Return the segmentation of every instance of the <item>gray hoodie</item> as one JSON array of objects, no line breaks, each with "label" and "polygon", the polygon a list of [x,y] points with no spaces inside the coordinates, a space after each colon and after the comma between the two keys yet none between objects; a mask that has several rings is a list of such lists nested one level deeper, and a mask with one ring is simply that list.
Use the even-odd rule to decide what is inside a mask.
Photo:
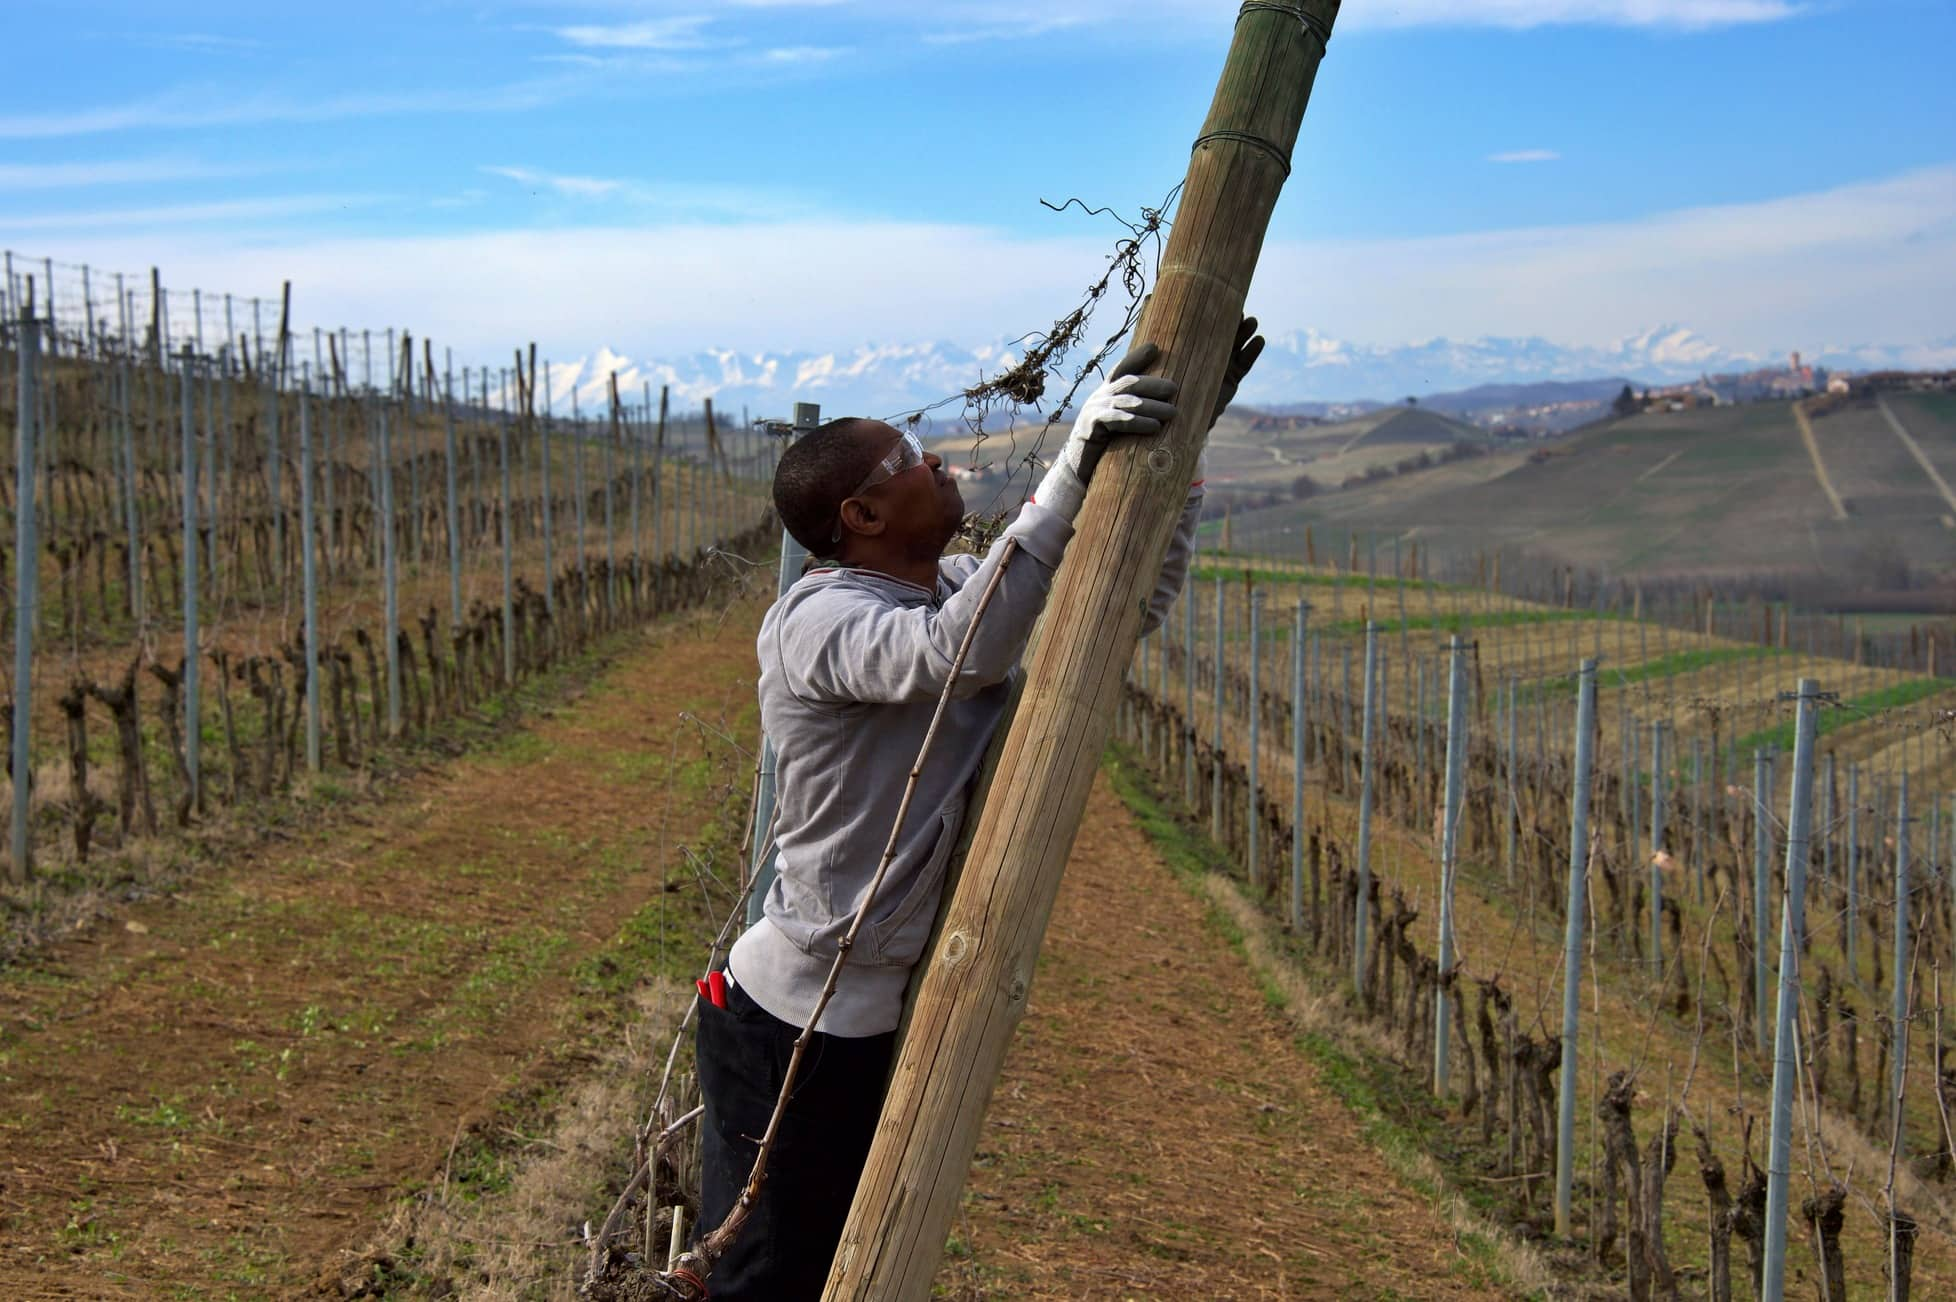
[{"label": "gray hoodie", "polygon": [[[764,618],[758,640],[760,720],[777,753],[776,878],[764,902],[764,919],[740,936],[728,958],[732,978],[762,1007],[782,1021],[804,1026],[888,843],[908,775],[982,593],[1001,558],[1005,538],[1017,538],[1021,556],[1008,566],[976,635],[917,787],[891,865],[817,1030],[856,1038],[895,1029],[910,972],[921,956],[979,767],[1007,702],[1018,663],[1073,530],[1064,518],[1029,502],[985,557],[945,556],[934,591],[870,570],[833,567],[810,570],[780,597]],[[1192,487],[1144,620],[1143,634],[1159,626],[1186,578],[1203,493]]]}]

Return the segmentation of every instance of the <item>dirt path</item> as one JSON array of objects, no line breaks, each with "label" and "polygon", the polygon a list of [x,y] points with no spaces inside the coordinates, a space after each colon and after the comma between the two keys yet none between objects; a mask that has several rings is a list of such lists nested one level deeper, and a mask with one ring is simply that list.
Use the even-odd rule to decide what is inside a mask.
[{"label": "dirt path", "polygon": [[1884,398],[1877,396],[1877,405],[1888,426],[1910,454],[1920,466],[1952,513],[1951,519],[1956,519],[1956,493],[1931,461],[1921,446],[1896,416]]},{"label": "dirt path", "polygon": [[1834,519],[1838,521],[1846,521],[1849,517],[1842,498],[1835,486],[1825,464],[1809,418],[1801,402],[1797,401],[1790,406],[1817,480],[1829,502]]},{"label": "dirt path", "polygon": [[1358,1118],[1326,1088],[1285,1013],[1267,1005],[1257,980],[1195,895],[1183,888],[1101,775],[1095,786],[1046,941],[1030,1003],[988,1114],[974,1172],[940,1283],[959,1298],[1472,1298],[1500,1296],[1460,1247],[1444,1214],[1392,1172],[1363,1136]]},{"label": "dirt path", "polygon": [[750,601],[640,634],[571,702],[531,720],[490,749],[413,780],[379,800],[351,800],[323,827],[250,861],[212,867],[180,895],[140,907],[0,976],[0,1297],[284,1297],[336,1276],[395,1200],[419,1185],[471,1178],[453,1159],[469,1132],[509,1126],[509,1100],[546,1097],[593,1059],[583,1020],[649,972],[686,972],[702,959],[693,939],[706,898],[683,852],[730,806],[743,814],[750,761],[715,733],[747,738],[753,731],[751,636],[761,607]]}]

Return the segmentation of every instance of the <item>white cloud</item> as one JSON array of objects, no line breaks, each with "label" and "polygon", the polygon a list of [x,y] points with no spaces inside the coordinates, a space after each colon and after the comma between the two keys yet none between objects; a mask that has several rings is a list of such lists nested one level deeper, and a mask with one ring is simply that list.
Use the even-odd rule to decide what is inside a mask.
[{"label": "white cloud", "polygon": [[[771,11],[791,8],[847,11],[854,22],[870,14],[904,24],[924,43],[945,45],[1043,35],[1066,29],[1112,30],[1177,41],[1193,28],[1221,34],[1215,0],[989,0],[921,6],[907,0],[732,0],[714,14],[700,13],[696,0],[661,6],[661,0],[633,0],[632,9],[666,7],[690,12],[547,28],[569,48],[535,55],[536,60],[580,68],[586,73],[482,87],[355,91],[302,98],[283,91],[186,86],[138,99],[0,114],[0,139],[56,139],[132,130],[180,130],[258,124],[307,123],[410,114],[521,111],[590,91],[591,70],[650,75],[711,70],[711,60],[696,67],[671,60],[703,51],[766,47],[722,62],[755,68],[812,67],[833,61],[849,47],[817,41],[769,46]],[[1808,0],[1488,0],[1468,6],[1456,0],[1392,0],[1386,4],[1352,4],[1340,19],[1340,30],[1434,26],[1537,27],[1547,25],[1586,25],[1691,30],[1784,20],[1810,9]],[[131,39],[169,40],[201,47],[245,48],[246,42],[191,33]],[[721,22],[733,29],[725,38],[708,35],[708,27]]]},{"label": "white cloud", "polygon": [[[1522,29],[1558,25],[1667,29],[1691,31],[1786,20],[1810,7],[1802,0],[1484,0],[1470,5],[1459,0],[1377,0],[1345,5],[1338,18],[1338,30],[1442,26]],[[943,44],[972,39],[999,39],[1028,31],[1083,24],[1120,24],[1132,32],[1167,22],[1215,26],[1220,20],[1215,0],[1044,0],[1040,3],[999,3],[995,0],[920,6],[872,0],[854,7],[927,22]]]},{"label": "white cloud", "polygon": [[986,24],[961,28],[927,31],[921,38],[926,45],[959,45],[985,41],[1026,39],[1080,26],[1089,19],[1078,15],[1036,18],[1029,15],[1016,22]]},{"label": "white cloud", "polygon": [[555,34],[568,43],[582,47],[612,49],[655,50],[689,50],[703,48],[706,43],[701,31],[710,20],[707,16],[690,15],[679,17],[643,20],[613,24],[584,24],[554,28]]},{"label": "white cloud", "polygon": [[318,122],[367,117],[440,112],[499,112],[537,108],[576,89],[570,82],[533,80],[475,89],[438,89],[403,92],[364,91],[299,100],[283,94],[217,93],[198,90],[179,90],[146,99],[32,113],[0,115],[0,139],[49,139],[137,129],[179,129],[256,124]]},{"label": "white cloud", "polygon": [[[860,343],[1007,339],[1054,319],[1105,264],[1106,235],[1025,238],[958,224],[780,216],[760,205],[736,221],[646,220],[451,235],[320,238],[238,235],[178,211],[121,215],[97,237],[66,238],[75,223],[46,218],[29,229],[62,232],[61,257],[113,271],[161,265],[169,285],[266,295],[289,276],[307,323],[402,322],[463,356],[493,357],[532,337],[555,358],[583,356],[601,343],[640,356],[678,356],[720,346],[749,352],[844,349]],[[1949,336],[1947,304],[1956,300],[1956,164],[1760,202],[1680,210],[1635,220],[1415,238],[1336,241],[1269,240],[1249,300],[1270,331],[1317,330],[1352,342],[1391,343],[1429,337],[1542,336],[1567,344],[1607,346],[1655,321],[1681,321],[1724,347],[1770,355],[1807,341],[1909,345]],[[16,227],[0,218],[0,244]]]},{"label": "white cloud", "polygon": [[264,169],[253,166],[209,163],[185,158],[156,157],[150,158],[35,164],[0,164],[0,191],[60,189],[253,175]]},{"label": "white cloud", "polygon": [[453,209],[473,206],[481,203],[489,197],[487,191],[479,188],[471,187],[454,194],[434,198],[429,201],[429,207],[439,209]]},{"label": "white cloud", "polygon": [[1558,151],[1535,148],[1501,152],[1487,156],[1487,161],[1498,164],[1529,164],[1557,161],[1562,157]]},{"label": "white cloud", "polygon": [[0,214],[0,232],[113,228],[154,229],[193,224],[203,226],[295,217],[377,203],[376,196],[323,194],[244,199],[202,203],[17,215]]},{"label": "white cloud", "polygon": [[848,49],[840,47],[810,46],[770,47],[759,54],[759,62],[770,65],[807,65],[827,62],[849,53]]},{"label": "white cloud", "polygon": [[1947,304],[1956,294],[1956,164],[1757,202],[1674,210],[1634,220],[1405,239],[1270,243],[1259,267],[1259,302],[1277,295],[1277,311],[1346,337],[1386,342],[1421,336],[1540,335],[1566,342],[1600,344],[1659,320],[1681,321],[1731,347],[1775,352],[1786,338],[1886,341],[1935,338],[1948,334]]},{"label": "white cloud", "polygon": [[142,45],[206,53],[240,53],[264,48],[264,43],[256,39],[204,32],[184,32],[180,33],[135,33],[127,35],[127,39]]},{"label": "white cloud", "polygon": [[478,168],[485,174],[501,177],[536,193],[546,192],[562,199],[592,203],[617,203],[639,210],[642,215],[656,214],[669,220],[680,217],[695,219],[753,218],[759,214],[771,214],[776,220],[808,213],[808,203],[793,192],[761,186],[671,182],[561,174],[534,167],[499,165]]},{"label": "white cloud", "polygon": [[616,179],[554,174],[523,167],[507,166],[485,166],[480,169],[484,173],[500,176],[532,189],[546,189],[567,197],[593,199],[613,197],[623,189],[625,183]]},{"label": "white cloud", "polygon": [[[155,227],[111,238],[63,240],[62,258],[112,270],[160,265],[169,285],[248,294],[292,278],[298,312],[307,323],[399,322],[464,356],[501,356],[515,339],[535,339],[555,357],[580,356],[601,342],[653,357],[714,347],[813,348],[838,340],[984,337],[1051,320],[1093,275],[1106,250],[1093,240],[1019,240],[985,229],[936,224],[813,219],[715,224],[685,222],[513,230],[456,235],[293,239]],[[1009,267],[1012,274],[946,278],[947,266]]]},{"label": "white cloud", "polygon": [[1576,25],[1674,29],[1690,31],[1785,20],[1799,14],[1806,6],[1787,0],[1485,0],[1467,5],[1455,0],[1394,0],[1384,5],[1355,6],[1340,16],[1341,27],[1486,26],[1519,29],[1556,25]]}]

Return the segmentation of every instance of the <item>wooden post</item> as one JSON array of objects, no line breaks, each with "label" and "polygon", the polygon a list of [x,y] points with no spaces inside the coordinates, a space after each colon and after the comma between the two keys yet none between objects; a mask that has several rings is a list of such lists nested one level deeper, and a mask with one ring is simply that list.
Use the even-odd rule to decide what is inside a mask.
[{"label": "wooden post", "polygon": [[1066,561],[1060,568],[969,854],[917,992],[876,1135],[823,1296],[828,1299],[919,1299],[927,1297],[977,1140],[986,1104],[1026,1001],[1039,946],[1113,719],[1124,673],[1217,397],[1250,282],[1337,8],[1337,0],[1307,0],[1297,5],[1245,4],[1207,121],[1195,145],[1177,219],[1134,341],[1161,345],[1161,372],[1178,381],[1180,418],[1159,436],[1117,441],[1098,469]]}]

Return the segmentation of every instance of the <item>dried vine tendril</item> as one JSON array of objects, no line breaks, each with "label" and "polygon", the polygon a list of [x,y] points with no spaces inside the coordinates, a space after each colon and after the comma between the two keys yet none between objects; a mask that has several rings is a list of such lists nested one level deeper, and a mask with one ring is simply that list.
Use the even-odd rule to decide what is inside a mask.
[{"label": "dried vine tendril", "polygon": [[[1131,221],[1109,207],[1090,207],[1076,197],[1057,204],[1041,199],[1041,205],[1060,214],[1077,206],[1085,216],[1110,218],[1126,232],[1116,242],[1104,272],[1085,290],[1079,303],[1045,329],[1009,341],[1024,353],[1007,367],[959,393],[890,419],[913,428],[926,425],[934,413],[959,405],[958,421],[973,437],[971,456],[975,465],[981,448],[995,437],[1002,416],[1010,450],[1004,460],[1014,468],[983,510],[968,514],[958,537],[975,550],[986,549],[1004,528],[1006,516],[1031,489],[1046,438],[1066,415],[1087,379],[1101,371],[1110,356],[1134,328],[1160,258],[1173,206],[1182,188],[1178,182],[1157,206],[1145,207]],[[1087,338],[1095,313],[1117,291],[1122,315],[1092,354],[1069,366],[1069,359]],[[1016,496],[1012,495],[1021,468],[1027,477]],[[1021,426],[1021,413],[1034,408],[1034,417]],[[1043,406],[1050,392],[1060,393],[1049,409]],[[1022,448],[1022,435],[1031,440]]]}]

